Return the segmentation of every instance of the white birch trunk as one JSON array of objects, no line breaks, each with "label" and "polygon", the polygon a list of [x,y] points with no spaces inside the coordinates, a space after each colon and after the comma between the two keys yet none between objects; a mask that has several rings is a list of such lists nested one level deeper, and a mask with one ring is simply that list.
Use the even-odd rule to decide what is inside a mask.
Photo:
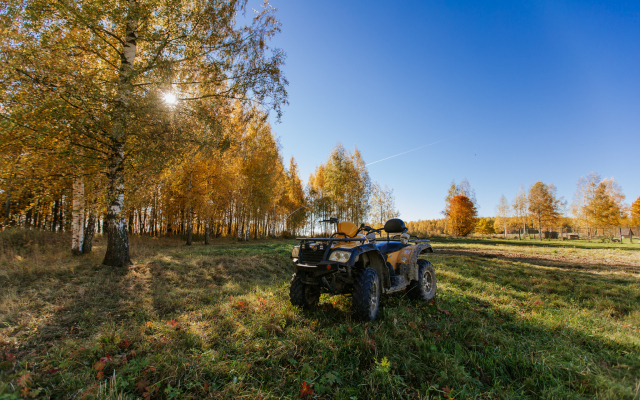
[{"label": "white birch trunk", "polygon": [[83,178],[77,176],[73,178],[72,191],[72,253],[75,255],[83,254],[84,226],[84,185]]},{"label": "white birch trunk", "polygon": [[109,168],[107,175],[109,184],[108,190],[109,204],[107,211],[107,250],[103,264],[115,267],[120,267],[131,264],[129,253],[129,244],[125,216],[123,211],[124,203],[124,163],[125,159],[124,146],[127,134],[127,123],[133,87],[133,69],[137,48],[136,44],[138,23],[137,19],[130,16],[134,14],[134,0],[129,0],[130,14],[126,22],[126,31],[123,49],[121,54],[119,76],[117,91],[112,117],[113,125],[111,133],[111,140],[108,158]]},{"label": "white birch trunk", "polygon": [[[192,245],[193,235],[193,210],[190,204],[187,212],[187,216],[188,220],[187,225],[187,241],[186,245]],[[193,172],[190,172],[188,190],[190,200],[193,198],[192,193],[192,180]]]},{"label": "white birch trunk", "polygon": [[84,232],[84,241],[82,247],[82,254],[89,254],[92,250],[92,243],[95,232],[96,222],[97,219],[95,214],[92,210],[88,210],[88,216],[87,223]]}]

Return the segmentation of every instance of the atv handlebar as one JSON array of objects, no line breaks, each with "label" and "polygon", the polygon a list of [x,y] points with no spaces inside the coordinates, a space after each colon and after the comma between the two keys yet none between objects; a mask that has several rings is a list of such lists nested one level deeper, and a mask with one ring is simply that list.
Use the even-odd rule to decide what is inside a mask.
[{"label": "atv handlebar", "polygon": [[356,234],[360,232],[360,231],[364,231],[370,233],[381,233],[381,229],[374,229],[369,226],[367,226],[363,223],[362,223],[358,230]]}]

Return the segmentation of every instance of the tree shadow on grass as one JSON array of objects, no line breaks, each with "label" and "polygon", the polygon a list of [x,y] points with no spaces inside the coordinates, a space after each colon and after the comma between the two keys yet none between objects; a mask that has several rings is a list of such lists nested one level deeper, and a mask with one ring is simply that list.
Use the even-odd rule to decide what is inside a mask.
[{"label": "tree shadow on grass", "polygon": [[126,268],[114,268],[101,265],[103,251],[100,241],[92,254],[68,259],[63,267],[32,272],[19,271],[7,273],[6,286],[17,297],[16,305],[3,316],[2,336],[18,339],[22,343],[42,344],[64,339],[83,338],[94,335],[107,321],[123,328],[154,319],[174,318],[177,312],[187,311],[210,305],[221,297],[242,294],[284,281],[290,272],[288,254],[284,254],[280,243],[258,245],[256,250],[238,249],[233,246],[194,246],[192,253],[171,241],[157,241],[148,249],[149,259]]},{"label": "tree shadow on grass", "polygon": [[288,255],[283,253],[278,245],[266,245],[239,249],[235,246],[217,247],[196,247],[190,255],[180,250],[172,252],[150,262],[147,266],[151,279],[151,289],[153,300],[153,309],[161,316],[210,305],[230,296],[237,296],[256,290],[261,290],[287,279],[292,272]]},{"label": "tree shadow on grass", "polygon": [[424,328],[431,339],[417,345],[410,344],[412,353],[417,355],[407,367],[423,374],[415,374],[441,386],[445,384],[455,389],[454,394],[463,398],[489,392],[489,397],[513,396],[517,392],[522,398],[577,397],[598,395],[605,398],[632,398],[640,367],[640,361],[635,355],[638,351],[637,346],[593,335],[589,332],[576,329],[566,324],[546,325],[531,321],[514,313],[506,313],[476,296],[466,296],[467,302],[463,303],[451,299],[439,302],[438,307],[451,309],[451,316],[444,315]]}]

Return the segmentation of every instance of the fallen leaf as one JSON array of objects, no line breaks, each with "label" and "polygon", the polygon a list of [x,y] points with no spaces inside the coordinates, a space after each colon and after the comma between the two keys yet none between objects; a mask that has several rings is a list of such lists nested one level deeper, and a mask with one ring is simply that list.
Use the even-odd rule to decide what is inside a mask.
[{"label": "fallen leaf", "polygon": [[97,362],[96,362],[93,367],[95,371],[101,371],[103,370],[105,366],[105,362],[101,360]]},{"label": "fallen leaf", "polygon": [[143,393],[146,392],[146,389],[149,384],[149,382],[145,376],[144,378],[143,378],[135,384],[137,392],[139,393]]},{"label": "fallen leaf", "polygon": [[20,386],[24,388],[26,388],[29,384],[31,381],[30,373],[25,373],[18,378],[17,383]]},{"label": "fallen leaf", "polygon": [[300,398],[304,398],[310,395],[312,395],[315,393],[314,392],[309,384],[305,381],[302,384],[302,388],[300,391]]},{"label": "fallen leaf", "polygon": [[445,309],[437,309],[440,311],[444,313],[448,316],[451,316],[452,315],[450,311]]}]

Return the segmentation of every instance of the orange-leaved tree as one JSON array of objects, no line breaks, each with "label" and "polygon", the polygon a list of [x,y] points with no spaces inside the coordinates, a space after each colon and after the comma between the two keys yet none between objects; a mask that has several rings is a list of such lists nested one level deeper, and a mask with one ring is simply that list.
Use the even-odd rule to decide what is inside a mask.
[{"label": "orange-leaved tree", "polygon": [[474,229],[476,222],[477,211],[473,202],[466,195],[456,195],[450,200],[447,212],[447,216],[449,224],[449,229],[451,233],[457,236],[466,236]]},{"label": "orange-leaved tree", "polygon": [[636,225],[640,225],[640,196],[639,196],[632,205],[631,208],[631,218],[632,224]]},{"label": "orange-leaved tree", "polygon": [[609,194],[608,192],[606,183],[603,180],[597,187],[593,197],[588,203],[587,207],[594,216],[593,221],[596,228],[600,227],[604,229],[609,226],[614,226],[620,224],[621,214],[621,208]]},{"label": "orange-leaved tree", "polygon": [[529,206],[528,210],[537,220],[538,224],[539,236],[541,240],[542,224],[544,223],[548,225],[556,222],[561,215],[561,211],[565,204],[562,199],[556,198],[556,187],[552,184],[547,185],[539,181],[530,187],[528,200]]}]

